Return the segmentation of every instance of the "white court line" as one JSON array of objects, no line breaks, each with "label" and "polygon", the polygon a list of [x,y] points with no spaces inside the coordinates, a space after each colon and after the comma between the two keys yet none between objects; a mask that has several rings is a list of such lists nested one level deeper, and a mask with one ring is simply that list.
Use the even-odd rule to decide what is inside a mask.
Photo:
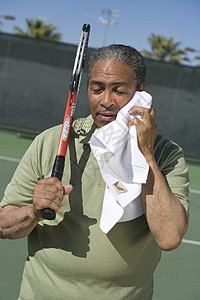
[{"label": "white court line", "polygon": [[[0,160],[4,160],[18,163],[20,162],[20,159],[9,157],[5,156],[1,156],[0,154]],[[182,243],[186,243],[196,245],[200,245],[200,242],[198,241],[184,239],[183,238]],[[190,189],[190,192],[196,194],[200,194],[200,191],[196,190]]]},{"label": "white court line", "polygon": [[189,189],[190,193],[199,194],[200,196],[200,191],[198,190],[190,189],[190,191]]},{"label": "white court line", "polygon": [[199,245],[200,247],[200,242],[198,241],[191,240],[183,239],[182,242],[185,243],[196,245]]},{"label": "white court line", "polygon": [[[16,158],[9,157],[7,156],[1,156],[0,154],[0,160],[6,160],[7,161],[19,163],[20,161],[20,159]],[[189,192],[195,194],[199,194],[200,196],[200,191],[199,190],[191,189],[190,188]]]},{"label": "white court line", "polygon": [[19,163],[20,161],[20,159],[16,158],[14,158],[6,156],[1,156],[0,154],[0,160],[3,160],[13,162]]}]

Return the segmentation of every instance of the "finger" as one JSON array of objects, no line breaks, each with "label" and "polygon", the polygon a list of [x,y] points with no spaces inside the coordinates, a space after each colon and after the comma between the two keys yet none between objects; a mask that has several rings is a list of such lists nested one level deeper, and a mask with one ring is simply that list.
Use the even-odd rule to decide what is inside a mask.
[{"label": "finger", "polygon": [[150,109],[142,107],[136,106],[131,110],[128,112],[132,115],[136,115],[137,118],[137,115],[140,115],[142,119],[145,123],[150,124],[151,122]]},{"label": "finger", "polygon": [[54,185],[58,187],[58,189],[62,190],[62,185],[58,178],[54,177],[47,177],[49,178],[45,178],[38,181],[37,185],[43,186],[44,190],[46,186],[47,188],[48,190],[48,186],[52,186]]},{"label": "finger", "polygon": [[155,119],[155,107],[153,106],[151,106],[150,110],[150,114],[153,119]]},{"label": "finger", "polygon": [[143,121],[142,121],[138,118],[137,117],[133,117],[128,123],[128,128],[129,128],[134,125],[137,127],[140,127],[138,126],[143,125]]},{"label": "finger", "polygon": [[55,177],[48,177],[50,178],[46,178],[39,181],[35,187],[35,188],[40,190],[43,191],[48,191],[54,193],[58,193],[59,191],[62,195],[63,190],[63,186],[61,182]]},{"label": "finger", "polygon": [[68,194],[72,191],[73,187],[70,183],[69,185],[67,185],[63,186],[63,195],[67,195]]},{"label": "finger", "polygon": [[44,199],[52,201],[56,201],[54,200],[61,201],[62,203],[63,197],[63,187],[62,190],[58,189],[56,185],[52,186],[50,184],[50,186],[43,188],[41,188],[37,186],[35,188],[35,193],[38,198]]},{"label": "finger", "polygon": [[148,110],[150,109],[139,106],[135,106],[130,110],[129,111],[129,112],[131,115],[135,115],[139,114],[143,115],[145,112],[146,111],[150,111]]},{"label": "finger", "polygon": [[56,211],[57,212],[60,208],[62,204],[63,198],[63,192],[60,192],[60,194],[52,193],[48,191],[38,191],[36,190],[35,194],[34,192],[34,197],[33,202],[37,210],[40,210],[44,208],[50,208]]},{"label": "finger", "polygon": [[62,191],[63,190],[63,186],[59,179],[55,177],[50,177],[48,178],[49,182],[47,183],[54,185],[60,190]]},{"label": "finger", "polygon": [[36,208],[38,210],[48,207],[55,210],[56,211],[58,211],[62,204],[63,198],[63,187],[60,181],[56,178],[47,178],[39,181],[34,188],[34,196],[33,201]]}]

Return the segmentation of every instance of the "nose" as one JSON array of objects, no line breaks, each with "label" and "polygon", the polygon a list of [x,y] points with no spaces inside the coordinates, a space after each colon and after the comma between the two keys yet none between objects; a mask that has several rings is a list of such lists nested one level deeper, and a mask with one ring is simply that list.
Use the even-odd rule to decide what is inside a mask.
[{"label": "nose", "polygon": [[102,98],[100,104],[102,106],[105,108],[109,108],[113,106],[114,104],[114,100],[112,98],[112,94],[108,91],[105,90],[103,94],[102,93]]}]

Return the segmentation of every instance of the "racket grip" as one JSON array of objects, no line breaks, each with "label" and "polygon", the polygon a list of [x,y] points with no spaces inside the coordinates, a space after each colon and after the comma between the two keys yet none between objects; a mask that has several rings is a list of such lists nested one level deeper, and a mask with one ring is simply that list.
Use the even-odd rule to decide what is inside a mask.
[{"label": "racket grip", "polygon": [[[55,160],[52,172],[51,177],[56,177],[61,181],[62,179],[64,167],[65,161],[65,156],[59,155],[57,155],[55,159]],[[54,220],[56,218],[56,214],[54,210],[48,208],[44,208],[43,210],[42,208],[41,214],[42,218],[49,220]]]},{"label": "racket grip", "polygon": [[64,167],[65,161],[65,156],[61,155],[57,155],[55,159],[55,160],[52,172],[51,177],[56,177],[61,181],[62,179]]},{"label": "racket grip", "polygon": [[54,220],[56,218],[56,214],[54,210],[48,208],[44,208],[43,210],[42,208],[41,214],[42,218],[48,220]]}]

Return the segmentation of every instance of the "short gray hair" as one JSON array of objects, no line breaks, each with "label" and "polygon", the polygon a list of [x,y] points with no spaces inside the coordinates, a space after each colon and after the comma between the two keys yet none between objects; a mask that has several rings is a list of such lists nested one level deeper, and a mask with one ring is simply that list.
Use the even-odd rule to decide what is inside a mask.
[{"label": "short gray hair", "polygon": [[129,65],[132,70],[133,76],[133,80],[134,80],[136,84],[136,88],[139,89],[142,83],[146,81],[146,74],[147,70],[146,63],[144,58],[135,48],[128,46],[120,44],[114,44],[109,46],[100,48],[94,51],[90,57],[89,59],[88,68],[88,83],[89,83],[91,75],[91,73],[95,63],[99,61],[106,60],[115,60],[122,63]]}]

